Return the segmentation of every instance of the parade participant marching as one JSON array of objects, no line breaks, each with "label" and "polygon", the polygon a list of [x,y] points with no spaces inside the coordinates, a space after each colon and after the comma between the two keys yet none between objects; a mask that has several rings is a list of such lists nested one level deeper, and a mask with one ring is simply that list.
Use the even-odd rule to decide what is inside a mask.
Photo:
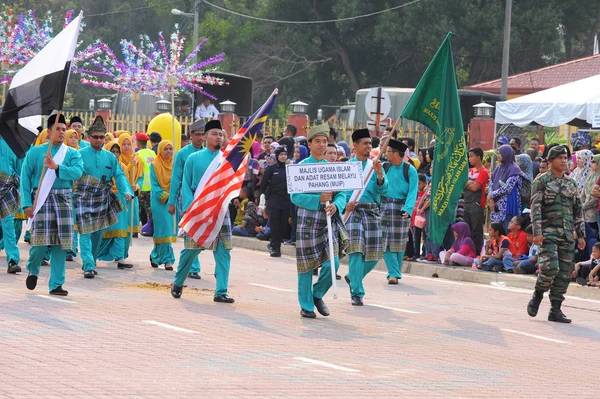
[{"label": "parade participant marching", "polygon": [[533,318],[537,315],[544,293],[550,290],[550,296],[551,307],[548,317],[549,321],[564,323],[572,323],[561,310],[561,306],[570,281],[570,277],[573,267],[573,260],[575,248],[575,232],[578,239],[578,248],[582,251],[585,247],[585,230],[581,203],[579,199],[577,183],[572,179],[566,176],[568,150],[563,146],[556,146],[551,149],[548,155],[549,171],[534,180],[531,190],[531,214],[534,240],[534,244],[539,247],[538,257],[539,275],[536,282],[534,294],[527,307],[528,314]]},{"label": "parade participant marching", "polygon": [[85,136],[83,127],[83,123],[82,119],[78,116],[73,116],[70,118],[69,125],[69,129],[75,130],[78,134],[78,146],[81,148],[89,147],[90,146],[90,142],[84,140]]},{"label": "parade participant marching", "polygon": [[15,215],[19,210],[21,206],[21,198],[19,190],[20,182],[20,173],[22,161],[18,159],[4,139],[0,137],[0,170],[0,220],[2,231],[2,241],[3,247],[6,251],[6,258],[8,265],[7,272],[13,274],[21,272],[20,261],[20,253],[17,245],[21,230],[17,233],[15,223]]},{"label": "parade participant marching", "polygon": [[347,251],[349,255],[349,271],[345,278],[350,287],[352,306],[362,306],[364,294],[363,279],[376,265],[383,256],[383,241],[381,235],[381,221],[379,209],[381,197],[387,195],[388,183],[380,160],[373,162],[369,160],[371,149],[371,137],[368,129],[359,129],[352,134],[352,138],[356,156],[349,161],[362,163],[363,172],[366,176],[373,167],[374,172],[365,188],[356,192],[348,192],[346,210],[350,214],[346,222],[346,226],[349,236],[349,246]]},{"label": "parade participant marching", "polygon": [[167,206],[169,195],[171,181],[173,162],[173,155],[174,149],[171,141],[167,140],[160,141],[157,151],[157,155],[150,166],[151,194],[151,203],[154,226],[154,233],[153,238],[154,246],[150,256],[150,260],[153,266],[164,264],[167,270],[172,270],[172,265],[175,261],[172,243],[176,242],[176,236],[173,216],[168,213]]},{"label": "parade participant marching", "polygon": [[[78,151],[68,147],[64,143],[66,136],[66,122],[64,116],[51,115],[48,119],[48,128],[50,132],[50,142],[30,149],[25,157],[21,174],[21,196],[24,209],[28,217],[32,220],[31,247],[27,266],[29,274],[26,280],[26,287],[31,290],[36,288],[41,263],[48,247],[51,247],[51,266],[49,284],[50,294],[55,295],[65,296],[69,293],[61,287],[65,281],[65,267],[66,251],[73,248],[73,212],[71,195],[75,180],[79,179],[83,172],[83,162]],[[38,187],[42,173],[47,167],[41,187]],[[36,190],[41,192],[35,204]],[[36,214],[34,206],[41,207]],[[44,193],[45,187],[49,188],[49,192]],[[50,154],[46,154],[50,145]]]},{"label": "parade participant marching", "polygon": [[[80,142],[81,134],[73,129],[68,129],[66,132],[66,137],[65,144],[74,149],[79,150],[82,148],[79,144]],[[77,216],[74,208],[73,217],[74,215],[74,236],[73,243],[74,241],[73,249],[68,251],[67,252],[66,261],[73,261],[77,255],[79,244],[79,237],[76,220]],[[89,145],[90,144],[86,142]]]},{"label": "parade participant marching", "polygon": [[404,254],[408,240],[408,235],[413,211],[417,196],[418,184],[418,175],[416,169],[404,161],[404,156],[408,146],[397,139],[390,139],[386,153],[389,164],[384,165],[388,182],[388,190],[386,198],[382,200],[381,216],[383,235],[384,258],[388,272],[387,277],[389,284],[398,284],[398,280],[402,278],[401,269]]},{"label": "parade participant marching", "polygon": [[[234,299],[227,295],[232,243],[232,231],[229,213],[227,213],[217,237],[208,248],[201,248],[186,234],[184,248],[181,252],[178,268],[175,277],[171,292],[174,298],[181,297],[184,283],[190,271],[192,265],[202,249],[212,250],[214,255],[216,265],[215,269],[216,287],[214,295],[214,302],[233,303]],[[223,133],[219,120],[214,120],[206,123],[206,148],[190,155],[185,163],[181,189],[182,201],[182,209],[187,210],[192,204],[196,190],[207,169],[215,157],[220,154],[221,146],[223,142]]]},{"label": "parade participant marching", "polygon": [[[125,242],[125,258],[127,258],[129,245],[133,235],[140,232],[139,205],[138,197],[143,183],[144,175],[144,164],[141,158],[134,151],[132,136],[127,131],[119,135],[118,141],[121,155],[118,161],[125,167],[124,171],[135,197],[131,205],[127,208],[128,226],[129,234]],[[122,267],[128,264],[121,263]]]},{"label": "parade participant marching", "polygon": [[80,236],[81,254],[85,278],[93,278],[97,273],[95,269],[103,230],[117,223],[119,214],[123,209],[124,205],[112,191],[112,179],[114,178],[119,191],[125,194],[126,202],[132,201],[133,193],[116,157],[110,152],[103,149],[106,126],[101,116],[97,116],[87,133],[91,145],[80,150],[83,163],[83,175],[77,182],[73,195],[73,201],[76,214],[77,225]]},{"label": "parade participant marching", "polygon": [[[331,216],[332,233],[334,248],[334,264],[336,272],[339,267],[339,259],[345,255],[344,251],[348,245],[348,236],[343,223],[340,217],[340,213],[346,205],[346,193],[341,192],[334,195],[331,191],[321,193],[297,193],[291,194],[291,201],[298,206],[296,250],[298,278],[298,297],[301,308],[300,316],[308,318],[315,318],[314,307],[322,316],[328,316],[330,313],[323,299],[332,284],[331,267],[331,261],[328,249],[327,215]],[[329,125],[325,123],[310,130],[307,137],[311,155],[299,164],[320,163],[326,163],[325,156],[329,134]],[[313,286],[312,279],[313,273],[318,267],[322,268],[317,282]]]},{"label": "parade participant marching", "polygon": [[[199,120],[190,125],[190,134],[191,144],[184,147],[178,151],[175,156],[169,192],[168,207],[168,212],[172,215],[176,215],[176,225],[178,225],[182,214],[181,191],[181,187],[185,163],[189,156],[194,153],[199,151],[203,148],[203,144],[205,137],[205,121]],[[196,279],[200,279],[200,263],[197,257],[193,262],[188,277]]]}]

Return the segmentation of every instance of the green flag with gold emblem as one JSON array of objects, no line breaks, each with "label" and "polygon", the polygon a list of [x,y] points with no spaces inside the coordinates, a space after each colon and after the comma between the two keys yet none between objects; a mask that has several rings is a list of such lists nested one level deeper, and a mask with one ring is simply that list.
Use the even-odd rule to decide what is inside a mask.
[{"label": "green flag with gold emblem", "polygon": [[447,228],[455,221],[457,205],[468,179],[468,161],[454,65],[450,38],[452,34],[450,31],[428,67],[403,111],[401,116],[406,119],[422,123],[434,132],[436,139],[434,154],[432,180],[431,207],[428,232],[433,241],[438,244],[442,244]]}]

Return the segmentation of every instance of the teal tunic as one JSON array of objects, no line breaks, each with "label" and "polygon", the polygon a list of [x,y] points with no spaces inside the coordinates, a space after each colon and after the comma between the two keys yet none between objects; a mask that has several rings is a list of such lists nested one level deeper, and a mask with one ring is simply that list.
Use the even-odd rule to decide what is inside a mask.
[{"label": "teal tunic", "polygon": [[[84,174],[92,176],[104,181],[111,181],[114,177],[118,191],[123,194],[120,198],[124,207],[128,204],[125,199],[125,194],[134,195],[116,156],[112,153],[104,149],[96,150],[92,146],[87,146],[79,151],[82,157],[84,166]],[[103,232],[97,232],[92,234],[82,235],[80,239],[82,261],[84,270],[94,270],[100,252],[101,242]]]},{"label": "teal tunic", "polygon": [[[213,160],[218,155],[219,151],[211,151],[207,147],[190,155],[185,163],[181,189],[182,201],[182,209],[187,210],[191,205],[194,199],[194,193],[202,177]],[[216,265],[215,269],[216,287],[214,295],[219,296],[227,293],[231,258],[230,249],[225,248],[223,242],[219,242],[216,249],[213,253]],[[200,252],[200,249],[184,249],[181,251],[179,263],[174,281],[175,286],[183,287],[185,281],[192,268],[192,265]]]},{"label": "teal tunic", "polygon": [[[382,170],[384,178],[384,182],[381,186],[377,185],[377,173],[373,170],[371,177],[361,197],[360,198],[359,202],[370,203],[374,203],[381,204],[381,196],[386,196],[388,192],[388,180],[386,177],[386,173]],[[368,160],[361,161],[356,157],[349,160],[349,162],[361,162],[363,171],[365,170]],[[349,201],[353,191],[347,191],[346,194],[347,201]]]},{"label": "teal tunic", "polygon": [[[290,195],[292,201],[296,206],[315,211],[319,210],[321,193],[295,193]],[[334,197],[332,203],[336,205],[338,212],[342,212],[345,207],[347,192],[342,192],[340,193],[334,193]],[[312,155],[300,162],[301,164],[308,163],[327,163],[328,161],[324,159],[320,160],[316,160]]]},{"label": "teal tunic", "polygon": [[91,147],[91,144],[88,142],[83,140],[79,140],[79,144],[80,150],[86,148]]},{"label": "teal tunic", "polygon": [[[21,219],[16,219],[14,214],[6,217],[0,221],[2,232],[2,238],[0,238],[0,250],[5,248],[7,262],[14,261],[17,265],[20,260],[20,253],[17,244],[20,237],[22,221]],[[4,139],[0,138],[0,170],[10,176],[20,176],[22,164],[22,160],[17,158]]]},{"label": "teal tunic", "polygon": [[157,264],[173,264],[175,260],[172,243],[176,241],[176,235],[174,229],[174,216],[168,213],[168,208],[167,201],[170,193],[163,190],[158,181],[153,164],[150,165],[151,199],[151,204],[154,227],[153,241],[154,245],[151,255],[152,261]]}]

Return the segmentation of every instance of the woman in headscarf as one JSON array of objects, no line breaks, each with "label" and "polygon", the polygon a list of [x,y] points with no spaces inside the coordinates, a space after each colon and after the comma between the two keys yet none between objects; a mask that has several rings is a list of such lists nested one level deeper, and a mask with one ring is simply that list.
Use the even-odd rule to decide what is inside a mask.
[{"label": "woman in headscarf", "polygon": [[506,231],[508,224],[513,217],[521,215],[521,206],[520,191],[522,184],[523,174],[515,161],[514,151],[510,145],[501,145],[498,150],[498,160],[499,164],[494,171],[492,175],[492,184],[490,188],[487,200],[490,211],[490,218],[492,222],[497,222],[502,223]]},{"label": "woman in headscarf", "polygon": [[531,184],[533,180],[533,164],[531,158],[528,154],[521,154],[517,156],[517,162],[523,174],[522,177],[522,185],[520,194],[522,205],[521,203],[522,210],[529,207],[530,203],[531,191]]},{"label": "woman in headscarf", "polygon": [[[113,191],[117,196],[124,206],[122,211],[119,213],[117,223],[104,230],[102,234],[102,239],[99,246],[98,255],[98,259],[107,262],[120,261],[128,258],[129,239],[130,209],[134,201],[127,202],[124,193],[119,192],[113,178]],[[120,161],[121,147],[117,141],[112,141],[104,145],[104,149],[113,153]],[[120,162],[120,167],[125,171],[127,166]]]},{"label": "woman in headscarf", "polygon": [[600,155],[594,155],[591,164],[591,172],[587,178],[580,196],[583,210],[584,221],[588,223],[594,230],[598,231],[598,198],[593,196],[592,195],[592,190],[600,178]]},{"label": "woman in headscarf", "polygon": [[104,139],[105,145],[113,141],[114,139],[114,137],[112,133],[106,133]]},{"label": "woman in headscarf", "polygon": [[289,154],[293,154],[295,145],[295,141],[293,137],[285,136],[287,137],[282,137],[278,142],[278,144],[286,146],[286,153]]},{"label": "woman in headscarf", "polygon": [[74,129],[70,129],[66,131],[66,144],[70,147],[78,150],[80,149],[79,142],[80,137],[79,133],[75,130]]},{"label": "woman in headscarf", "polygon": [[[139,224],[139,202],[138,197],[139,191],[143,183],[144,173],[144,165],[142,159],[135,153],[132,138],[128,132],[124,132],[119,136],[118,141],[121,151],[119,159],[120,162],[124,168],[123,170],[131,186],[134,193],[133,207],[130,207],[133,212],[133,223],[131,226],[131,220],[132,216],[129,211],[128,216],[130,223],[129,229],[133,235],[139,233],[140,229]],[[126,242],[126,251],[128,251],[129,243],[129,236]]]},{"label": "woman in headscarf", "polygon": [[[287,192],[287,183],[286,166],[287,156],[286,147],[282,146],[276,150],[276,163],[268,167],[265,171],[263,181],[267,203],[267,211],[270,222],[271,233],[270,248],[272,257],[277,257],[281,256],[281,252],[280,247],[287,229],[288,221],[292,207],[290,196]],[[298,148],[304,148],[302,145]]]},{"label": "woman in headscarf", "polygon": [[162,264],[166,270],[173,270],[172,264],[175,262],[175,257],[172,247],[172,243],[176,242],[176,236],[174,222],[174,218],[168,211],[167,201],[168,201],[172,173],[174,149],[171,141],[167,140],[162,140],[158,146],[157,155],[150,166],[151,196],[151,205],[154,224],[154,231],[153,238],[154,246],[150,256],[150,260],[152,267],[157,267]]},{"label": "woman in headscarf", "polygon": [[575,153],[576,156],[577,168],[574,169],[570,176],[572,178],[578,183],[578,189],[583,190],[586,180],[589,175],[593,173],[591,169],[592,163],[592,158],[594,154],[589,150],[580,150]]},{"label": "woman in headscarf", "polygon": [[455,240],[453,246],[447,251],[440,252],[440,259],[444,258],[444,264],[450,265],[471,266],[476,255],[474,243],[470,237],[471,234],[469,226],[466,222],[458,222],[451,226],[452,228]]},{"label": "woman in headscarf", "polygon": [[295,164],[299,163],[305,159],[309,156],[309,153],[308,148],[303,145],[297,145],[294,151],[294,159],[293,163]]},{"label": "woman in headscarf", "polygon": [[418,169],[418,173],[422,173],[426,175],[427,176],[429,176],[429,172],[430,162],[427,161],[427,154],[428,150],[429,149],[425,148],[419,150],[419,156],[420,166]]},{"label": "woman in headscarf", "polygon": [[38,146],[46,143],[48,139],[48,133],[49,133],[48,129],[43,129],[39,135],[38,135],[36,140],[34,144],[34,146]]},{"label": "woman in headscarf", "polygon": [[345,141],[341,141],[337,143],[338,146],[343,148],[345,153],[345,157],[348,158],[350,158],[352,152],[350,146]]}]

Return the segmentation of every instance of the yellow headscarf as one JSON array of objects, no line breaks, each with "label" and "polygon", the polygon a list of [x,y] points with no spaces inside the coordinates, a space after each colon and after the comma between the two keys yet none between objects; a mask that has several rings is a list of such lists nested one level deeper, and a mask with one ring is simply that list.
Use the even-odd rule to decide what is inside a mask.
[{"label": "yellow headscarf", "polygon": [[[121,148],[119,144],[116,140],[113,140],[106,144],[105,144],[103,148],[108,151],[112,151],[111,150],[115,145],[119,147],[120,152]],[[113,183],[112,191],[115,193],[119,192],[118,191],[115,178],[112,179]],[[120,165],[123,170],[126,170],[126,166],[124,165],[120,162]]]},{"label": "yellow headscarf", "polygon": [[159,144],[156,156],[152,163],[159,184],[164,191],[169,191],[170,187],[171,177],[172,173],[172,169],[174,158],[166,159],[163,157],[163,153],[167,145],[173,146],[172,142],[168,140],[162,140]]},{"label": "yellow headscarf", "polygon": [[[129,180],[132,185],[144,174],[144,165],[142,160],[135,152],[133,148],[133,141],[131,135],[128,133],[122,133],[118,139],[118,143],[121,149],[121,154],[119,160],[125,166],[124,171]],[[128,140],[131,144],[131,154],[125,154],[123,148],[123,143]],[[131,164],[131,160],[136,156],[136,165]]]},{"label": "yellow headscarf", "polygon": [[38,146],[46,143],[48,139],[48,129],[44,129],[38,136],[34,145],[34,146]]},{"label": "yellow headscarf", "polygon": [[79,143],[80,137],[79,133],[73,129],[70,129],[66,131],[67,143],[66,143],[68,146],[68,139],[75,135],[77,139],[77,142],[75,146],[72,146],[72,148],[74,148],[78,150],[80,149]]},{"label": "yellow headscarf", "polygon": [[108,137],[110,138],[109,143],[113,141],[115,138],[112,133],[106,133],[105,136],[105,138]]}]

